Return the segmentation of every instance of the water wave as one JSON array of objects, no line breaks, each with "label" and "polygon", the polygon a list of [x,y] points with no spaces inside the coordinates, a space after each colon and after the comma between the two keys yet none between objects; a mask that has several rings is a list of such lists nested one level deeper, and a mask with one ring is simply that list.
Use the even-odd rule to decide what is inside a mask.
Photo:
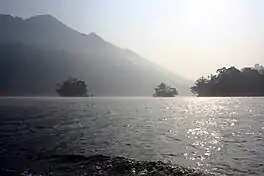
[{"label": "water wave", "polygon": [[7,175],[38,176],[42,175],[65,176],[85,175],[90,176],[154,176],[211,176],[214,174],[204,172],[196,169],[161,161],[138,161],[124,157],[113,157],[100,155],[90,156],[89,157],[81,155],[53,155],[45,158],[45,162],[48,163],[48,170],[46,165],[42,167],[47,169],[37,171],[31,168],[19,173],[15,171],[11,170],[2,170],[2,175]]}]

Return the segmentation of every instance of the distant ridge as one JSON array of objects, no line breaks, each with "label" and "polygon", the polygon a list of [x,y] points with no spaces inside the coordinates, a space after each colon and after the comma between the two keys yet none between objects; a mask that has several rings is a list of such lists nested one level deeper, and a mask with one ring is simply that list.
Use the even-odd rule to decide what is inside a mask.
[{"label": "distant ridge", "polygon": [[87,34],[83,34],[69,27],[51,15],[39,15],[25,19],[8,15],[0,15],[0,58],[0,78],[3,82],[0,86],[0,96],[11,96],[46,95],[50,96],[55,95],[55,84],[72,76],[77,77],[83,80],[87,83],[89,91],[95,95],[100,96],[152,96],[155,86],[161,82],[165,82],[177,88],[181,96],[190,94],[188,85],[190,82],[142,57],[133,51],[120,48],[106,41],[94,32]]}]

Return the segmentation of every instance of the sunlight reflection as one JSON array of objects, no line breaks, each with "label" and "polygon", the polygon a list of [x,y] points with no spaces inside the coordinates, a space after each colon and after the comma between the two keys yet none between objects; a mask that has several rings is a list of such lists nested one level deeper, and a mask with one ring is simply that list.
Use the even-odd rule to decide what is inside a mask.
[{"label": "sunlight reflection", "polygon": [[[190,141],[190,147],[195,147],[193,148],[199,149],[198,152],[193,153],[189,153],[188,158],[189,160],[196,161],[196,164],[199,166],[207,165],[206,160],[210,157],[216,152],[220,151],[223,146],[221,142],[222,138],[221,134],[221,130],[223,126],[223,122],[226,123],[225,126],[234,126],[238,122],[234,119],[228,119],[216,118],[214,117],[225,116],[229,109],[226,103],[222,103],[223,100],[219,99],[213,99],[216,101],[209,101],[205,98],[200,100],[202,101],[194,102],[190,101],[188,105],[188,110],[190,111],[185,111],[188,115],[192,116],[192,122],[190,128],[186,129],[186,136]],[[229,113],[228,116],[233,116],[237,115],[237,113]]]}]

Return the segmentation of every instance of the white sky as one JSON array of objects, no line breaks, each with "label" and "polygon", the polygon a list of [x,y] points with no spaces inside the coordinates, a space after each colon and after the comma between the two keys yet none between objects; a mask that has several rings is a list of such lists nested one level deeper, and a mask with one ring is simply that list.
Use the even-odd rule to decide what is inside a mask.
[{"label": "white sky", "polygon": [[213,73],[220,67],[233,65],[239,67],[254,65],[256,63],[264,63],[264,25],[264,0],[37,0],[0,0],[0,13],[4,13],[24,17],[28,17],[39,14],[51,14],[69,26],[84,33],[89,33],[93,31],[97,33],[106,40],[123,48],[128,48],[153,61],[173,71],[186,78],[193,79]]}]

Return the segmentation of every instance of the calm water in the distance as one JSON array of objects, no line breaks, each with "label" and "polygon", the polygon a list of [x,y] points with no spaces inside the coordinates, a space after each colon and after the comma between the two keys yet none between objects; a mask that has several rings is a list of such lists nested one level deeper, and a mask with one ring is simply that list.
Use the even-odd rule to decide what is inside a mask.
[{"label": "calm water in the distance", "polygon": [[192,167],[206,171],[228,175],[260,175],[264,176],[264,98],[212,98],[179,97],[175,98],[74,98],[70,99],[64,98],[0,98],[0,159],[1,163],[0,170],[13,172],[20,171],[33,172],[37,174],[40,170],[47,167],[41,156],[62,155],[75,155],[91,156],[98,155],[127,157],[142,161],[149,160],[161,160]]}]

